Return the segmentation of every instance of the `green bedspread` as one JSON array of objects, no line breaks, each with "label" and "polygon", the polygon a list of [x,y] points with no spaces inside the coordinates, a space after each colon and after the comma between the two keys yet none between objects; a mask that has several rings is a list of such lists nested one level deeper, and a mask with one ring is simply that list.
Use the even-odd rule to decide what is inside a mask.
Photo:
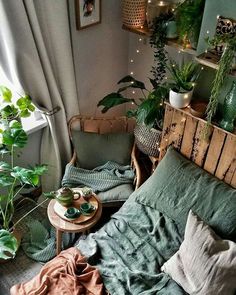
[{"label": "green bedspread", "polygon": [[80,240],[78,247],[83,254],[87,257],[89,263],[98,267],[103,278],[104,283],[109,292],[113,295],[141,295],[168,294],[172,295],[187,294],[168,276],[160,271],[160,266],[178,250],[182,239],[173,221],[169,219],[156,210],[146,206],[136,203],[133,195],[118,212],[113,215],[111,220],[97,232],[88,236],[86,240]]},{"label": "green bedspread", "polygon": [[67,164],[64,176],[62,180],[62,186],[74,187],[83,186],[87,186],[93,189],[94,192],[99,192],[108,190],[117,186],[123,184],[133,183],[134,177],[134,173],[130,165],[122,166],[115,162],[109,161],[101,166],[95,168],[91,170],[83,169],[84,168],[75,167],[71,164]]}]

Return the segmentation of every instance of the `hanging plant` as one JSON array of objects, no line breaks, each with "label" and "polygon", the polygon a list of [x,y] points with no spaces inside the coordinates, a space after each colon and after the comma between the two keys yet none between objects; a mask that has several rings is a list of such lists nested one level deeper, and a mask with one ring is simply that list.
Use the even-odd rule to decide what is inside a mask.
[{"label": "hanging plant", "polygon": [[155,89],[163,80],[165,76],[166,72],[166,64],[168,59],[167,57],[167,53],[165,49],[166,42],[167,28],[167,22],[173,19],[173,15],[174,14],[171,13],[167,14],[162,14],[154,19],[152,29],[153,29],[150,38],[149,42],[152,48],[154,48],[154,66],[152,66],[151,72],[153,75],[153,79],[150,79],[151,83]]},{"label": "hanging plant", "polygon": [[212,119],[216,112],[218,104],[218,100],[222,86],[223,86],[226,77],[230,72],[232,67],[232,63],[235,55],[236,47],[236,38],[235,34],[225,34],[214,37],[211,41],[210,39],[209,43],[211,45],[216,46],[224,44],[225,46],[224,50],[219,62],[219,66],[214,79],[209,102],[207,108],[206,113],[207,111],[207,121],[208,125],[211,123]]}]

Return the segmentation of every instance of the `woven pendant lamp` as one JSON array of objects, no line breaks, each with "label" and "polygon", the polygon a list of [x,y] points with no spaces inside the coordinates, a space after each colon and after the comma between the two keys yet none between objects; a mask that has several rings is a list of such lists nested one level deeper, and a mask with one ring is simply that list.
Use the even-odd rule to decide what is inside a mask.
[{"label": "woven pendant lamp", "polygon": [[145,0],[123,0],[122,3],[122,14],[123,24],[129,27],[140,27],[144,25],[146,17],[146,5],[147,1]]}]

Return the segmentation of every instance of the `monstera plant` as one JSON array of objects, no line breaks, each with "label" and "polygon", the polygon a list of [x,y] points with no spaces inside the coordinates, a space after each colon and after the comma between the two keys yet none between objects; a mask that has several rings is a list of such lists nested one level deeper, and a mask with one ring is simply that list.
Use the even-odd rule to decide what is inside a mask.
[{"label": "monstera plant", "polygon": [[26,146],[28,137],[21,124],[21,118],[28,117],[35,108],[31,102],[31,98],[27,95],[20,97],[13,103],[12,93],[6,86],[0,86],[0,152],[2,160],[0,163],[0,259],[7,259],[10,257],[14,257],[17,249],[17,241],[13,233],[14,226],[12,220],[14,213],[14,201],[23,188],[34,187],[39,184],[40,177],[47,169],[46,165],[37,165],[33,167],[26,168],[15,165],[15,159],[19,154],[20,150]]}]

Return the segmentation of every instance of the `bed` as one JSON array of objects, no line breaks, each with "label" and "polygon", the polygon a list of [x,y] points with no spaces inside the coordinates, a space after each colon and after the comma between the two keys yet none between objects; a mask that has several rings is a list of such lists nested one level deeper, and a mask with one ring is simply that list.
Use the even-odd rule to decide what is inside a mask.
[{"label": "bed", "polygon": [[[208,140],[201,138],[201,131],[204,127],[205,122],[192,116],[185,110],[174,109],[167,104],[166,109],[163,136],[160,148],[160,163],[149,179],[138,189],[132,194],[119,211],[114,214],[109,222],[96,232],[89,235],[84,240],[80,240],[77,247],[86,258],[89,264],[96,267],[100,273],[104,284],[109,293],[113,295],[129,295],[176,294],[211,294],[204,289],[188,292],[182,288],[178,280],[174,280],[168,271],[163,271],[163,266],[172,259],[181,248],[186,238],[186,225],[191,210],[199,216],[200,220],[211,227],[209,234],[219,245],[228,245],[228,240],[236,242],[236,136],[211,125]],[[235,294],[236,286],[230,281],[228,286],[225,277],[222,283],[219,279],[212,290],[212,294]],[[231,266],[232,270],[227,278],[234,276],[236,269],[236,252],[232,252],[227,266]],[[218,258],[218,253],[227,253],[228,248],[236,250],[235,242],[226,249],[214,250],[213,256]],[[221,273],[228,271],[229,267],[225,267]],[[201,255],[196,258],[201,262]],[[180,266],[181,271],[184,272],[184,267]],[[217,269],[217,279],[220,274]],[[217,286],[218,293],[214,293]],[[209,247],[204,244],[204,249]],[[208,260],[206,265],[210,264]],[[210,268],[214,269],[215,265]]]}]

